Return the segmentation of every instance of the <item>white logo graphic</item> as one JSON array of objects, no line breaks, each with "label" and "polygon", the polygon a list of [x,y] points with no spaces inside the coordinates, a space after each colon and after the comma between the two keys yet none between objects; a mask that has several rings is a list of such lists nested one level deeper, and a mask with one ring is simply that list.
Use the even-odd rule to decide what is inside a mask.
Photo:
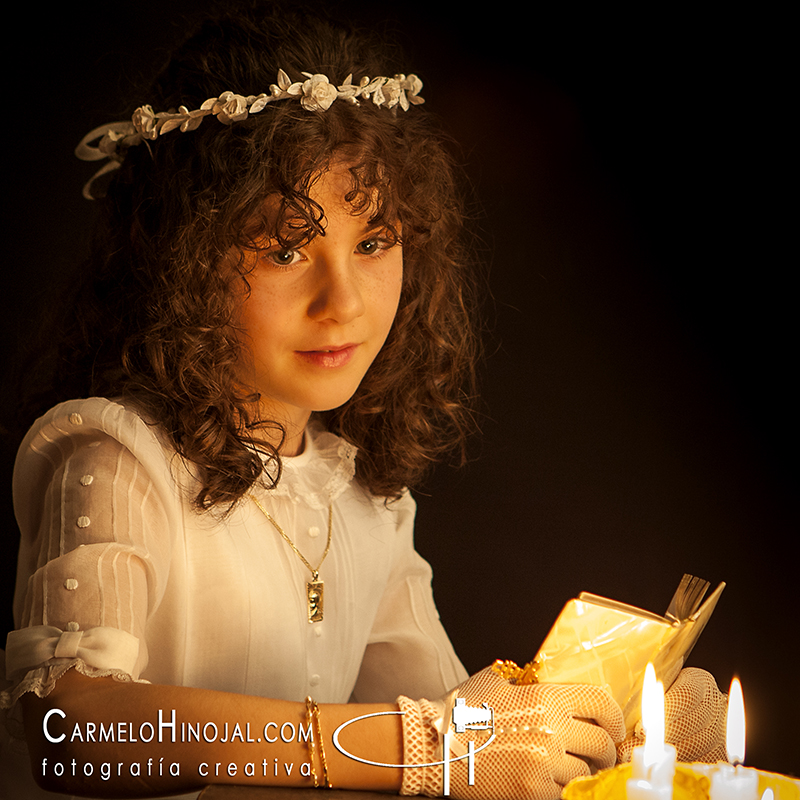
[{"label": "white logo graphic", "polygon": [[464,698],[456,698],[455,704],[452,714],[452,724],[457,733],[464,733],[467,729],[476,730],[486,730],[490,729],[494,732],[493,710],[484,702],[480,708],[467,706]]},{"label": "white logo graphic", "polygon": [[[443,766],[443,796],[449,796],[450,772],[450,763],[466,758],[468,762],[468,785],[475,785],[475,769],[474,756],[494,741],[495,733],[493,709],[484,702],[481,707],[467,706],[463,698],[457,698],[452,712],[451,719],[443,736],[443,760],[416,764],[393,764],[373,761],[356,756],[345,749],[339,741],[339,735],[346,727],[358,721],[378,716],[391,715],[404,715],[402,711],[379,712],[360,716],[347,721],[338,727],[333,734],[333,744],[342,754],[354,760],[373,766],[392,768]],[[476,749],[474,741],[468,741],[466,749],[450,732],[451,724],[456,733],[463,733],[467,730],[491,730],[489,738]]]}]

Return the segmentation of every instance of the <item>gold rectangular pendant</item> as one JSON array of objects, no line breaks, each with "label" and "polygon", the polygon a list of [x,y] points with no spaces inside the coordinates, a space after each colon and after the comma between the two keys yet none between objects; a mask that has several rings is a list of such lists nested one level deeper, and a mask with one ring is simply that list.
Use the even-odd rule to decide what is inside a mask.
[{"label": "gold rectangular pendant", "polygon": [[307,601],[308,621],[311,623],[321,622],[323,618],[324,581],[312,581],[307,583]]}]

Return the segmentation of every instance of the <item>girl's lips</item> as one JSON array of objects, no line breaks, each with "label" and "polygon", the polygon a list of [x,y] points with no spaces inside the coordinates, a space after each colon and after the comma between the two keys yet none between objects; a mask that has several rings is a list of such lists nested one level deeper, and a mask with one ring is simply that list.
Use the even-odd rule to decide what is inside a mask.
[{"label": "girl's lips", "polygon": [[319,349],[320,350],[296,351],[297,355],[305,362],[323,368],[335,368],[343,366],[349,362],[353,357],[358,346],[357,344],[349,344],[340,347]]}]

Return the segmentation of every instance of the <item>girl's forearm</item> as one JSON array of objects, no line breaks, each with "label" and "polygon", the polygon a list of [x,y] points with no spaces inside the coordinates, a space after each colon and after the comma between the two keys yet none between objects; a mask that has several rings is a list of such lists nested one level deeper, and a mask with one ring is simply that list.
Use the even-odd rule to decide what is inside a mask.
[{"label": "girl's forearm", "polygon": [[[314,731],[315,754],[312,762],[309,741],[309,719],[306,704],[185,687],[118,682],[111,678],[89,678],[70,669],[46,699],[28,693],[21,699],[34,776],[43,788],[86,795],[131,796],[187,791],[213,783],[260,785],[313,786],[313,774],[323,781],[322,761],[316,727]],[[370,766],[341,754],[332,744],[333,731],[343,722],[365,714],[397,710],[395,705],[325,704],[318,708],[330,784],[338,788],[399,791],[402,769]],[[383,714],[347,727],[340,738],[347,751],[372,761],[390,764],[402,763],[402,730],[399,716]]]}]

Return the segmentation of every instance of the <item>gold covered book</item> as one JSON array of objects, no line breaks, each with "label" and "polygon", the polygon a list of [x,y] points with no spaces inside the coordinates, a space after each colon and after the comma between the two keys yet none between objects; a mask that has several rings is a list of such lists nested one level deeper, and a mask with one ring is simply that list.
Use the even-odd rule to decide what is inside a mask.
[{"label": "gold covered book", "polygon": [[648,662],[652,662],[659,680],[668,688],[677,676],[711,615],[725,586],[724,582],[703,602],[709,583],[690,575],[684,575],[665,615],[661,616],[636,607],[585,592],[567,603],[544,641],[533,663],[537,681],[545,683],[585,683],[606,686],[623,711],[627,728],[630,732],[641,717],[641,697],[645,668]]}]

